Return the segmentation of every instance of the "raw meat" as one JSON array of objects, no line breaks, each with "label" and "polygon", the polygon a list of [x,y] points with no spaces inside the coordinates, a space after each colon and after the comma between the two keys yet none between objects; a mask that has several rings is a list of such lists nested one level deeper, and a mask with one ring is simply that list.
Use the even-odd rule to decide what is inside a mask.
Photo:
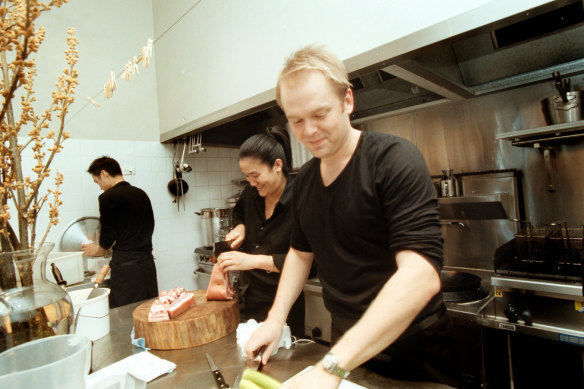
[{"label": "raw meat", "polygon": [[213,268],[207,291],[206,298],[208,300],[230,300],[234,298],[236,294],[230,283],[228,272],[223,272],[216,263]]},{"label": "raw meat", "polygon": [[193,305],[194,301],[194,295],[191,293],[183,293],[169,306],[167,310],[169,315],[171,319],[176,317],[185,311]]},{"label": "raw meat", "polygon": [[168,312],[162,303],[158,300],[154,300],[151,306],[150,311],[148,315],[148,320],[149,322],[153,322],[164,321],[169,320],[169,314]]},{"label": "raw meat", "polygon": [[148,317],[148,321],[152,322],[169,320],[176,317],[185,311],[194,304],[194,294],[185,292],[185,289],[180,287],[176,287],[167,291],[163,290],[159,292],[159,297],[153,301]]}]

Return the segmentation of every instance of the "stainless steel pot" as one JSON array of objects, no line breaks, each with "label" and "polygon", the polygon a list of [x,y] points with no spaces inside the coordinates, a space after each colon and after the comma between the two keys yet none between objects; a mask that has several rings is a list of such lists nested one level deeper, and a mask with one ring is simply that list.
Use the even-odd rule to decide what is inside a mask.
[{"label": "stainless steel pot", "polygon": [[569,123],[582,120],[584,111],[582,103],[582,97],[583,91],[566,92],[566,102],[563,101],[561,96],[559,95],[552,96],[542,101],[542,102],[547,123],[552,125],[556,124]]},{"label": "stainless steel pot", "polygon": [[204,208],[199,212],[194,212],[201,217],[201,229],[203,237],[202,243],[207,247],[212,247],[214,242],[223,240],[225,236],[231,229],[231,214],[232,208]]}]

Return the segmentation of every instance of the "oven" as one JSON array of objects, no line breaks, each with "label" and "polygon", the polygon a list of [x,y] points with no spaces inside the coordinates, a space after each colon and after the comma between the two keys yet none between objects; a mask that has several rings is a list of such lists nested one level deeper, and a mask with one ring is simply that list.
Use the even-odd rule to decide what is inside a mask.
[{"label": "oven", "polygon": [[[509,219],[521,218],[520,173],[514,169],[493,171],[461,173],[455,176],[459,190],[458,197],[438,197],[441,228],[444,241],[444,265],[441,275],[442,289],[446,306],[453,326],[454,339],[460,358],[465,388],[482,388],[487,387],[486,369],[487,363],[484,351],[484,329],[481,316],[491,308],[495,297],[491,281],[494,274],[494,266],[493,259],[498,246],[514,237],[518,230],[517,224]],[[437,184],[441,176],[433,176]]]}]

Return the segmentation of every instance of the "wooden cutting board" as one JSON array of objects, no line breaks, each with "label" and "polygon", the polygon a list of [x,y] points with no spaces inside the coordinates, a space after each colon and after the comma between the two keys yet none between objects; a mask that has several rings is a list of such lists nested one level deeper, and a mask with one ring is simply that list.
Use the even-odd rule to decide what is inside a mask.
[{"label": "wooden cutting board", "polygon": [[239,321],[239,308],[237,299],[225,301],[206,301],[206,290],[196,290],[189,292],[194,294],[194,305],[177,317],[168,321],[156,322],[148,322],[148,315],[153,299],[142,304],[134,310],[133,315],[135,338],[144,338],[146,347],[153,349],[166,350],[188,348],[208,343],[221,338],[231,333],[237,328]]}]

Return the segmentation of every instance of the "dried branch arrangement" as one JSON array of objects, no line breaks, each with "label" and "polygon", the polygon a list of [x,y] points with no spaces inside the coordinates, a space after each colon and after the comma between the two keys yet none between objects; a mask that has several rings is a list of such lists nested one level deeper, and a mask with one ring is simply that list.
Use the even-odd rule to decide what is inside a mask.
[{"label": "dried branch arrangement", "polygon": [[[48,206],[49,222],[38,245],[43,243],[51,227],[57,224],[59,215],[58,206],[62,204],[59,188],[63,181],[63,175],[56,171],[54,178],[54,187],[42,193],[41,186],[51,173],[50,166],[55,156],[63,147],[62,142],[70,136],[65,129],[65,118],[74,99],[74,92],[79,80],[75,66],[78,60],[77,43],[73,27],[68,30],[65,58],[68,65],[58,77],[49,107],[41,114],[37,114],[33,107],[35,100],[34,84],[37,71],[33,53],[37,52],[45,37],[45,30],[42,26],[36,27],[35,22],[40,15],[64,4],[68,0],[53,0],[45,3],[34,0],[0,0],[0,66],[2,74],[0,85],[2,108],[0,115],[0,224],[0,245],[3,252],[35,247],[37,218],[42,207]],[[34,165],[30,174],[25,174],[22,165],[23,152],[28,148],[34,159]],[[15,219],[10,215],[10,203],[16,211]],[[51,123],[54,116],[57,123]],[[12,226],[17,223],[16,231]]]}]

